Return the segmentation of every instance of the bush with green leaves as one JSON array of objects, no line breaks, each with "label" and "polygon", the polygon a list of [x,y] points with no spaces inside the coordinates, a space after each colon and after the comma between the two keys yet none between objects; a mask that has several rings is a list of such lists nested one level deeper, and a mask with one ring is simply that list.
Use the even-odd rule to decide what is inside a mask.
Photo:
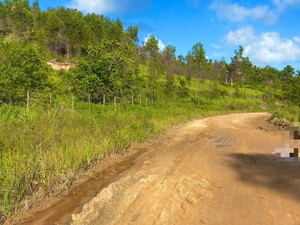
[{"label": "bush with green leaves", "polygon": [[133,42],[132,41],[124,42],[104,40],[101,44],[94,46],[88,48],[88,54],[71,73],[74,92],[82,99],[86,99],[87,95],[91,95],[93,101],[99,101],[103,94],[110,96],[125,96],[131,93],[137,79],[137,64],[135,63],[137,59],[137,52]]},{"label": "bush with green leaves", "polygon": [[27,91],[34,92],[40,91],[46,88],[48,84],[48,77],[49,69],[42,57],[36,50],[36,49],[29,45],[14,41],[10,42],[2,41],[0,39],[0,101],[3,103],[10,103],[21,102],[25,100]]}]

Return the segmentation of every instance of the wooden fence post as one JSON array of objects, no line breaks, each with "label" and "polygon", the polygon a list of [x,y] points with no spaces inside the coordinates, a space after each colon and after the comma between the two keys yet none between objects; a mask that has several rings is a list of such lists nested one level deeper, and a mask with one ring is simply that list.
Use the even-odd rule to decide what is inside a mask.
[{"label": "wooden fence post", "polygon": [[72,96],[72,113],[76,112],[75,111],[75,98],[76,97]]},{"label": "wooden fence post", "polygon": [[131,98],[132,106],[134,105],[134,96],[132,94]]},{"label": "wooden fence post", "polygon": [[117,110],[117,99],[115,95],[114,100],[114,106],[116,112]]},{"label": "wooden fence post", "polygon": [[88,105],[89,109],[89,114],[91,111],[91,95],[89,93],[88,98],[88,104],[89,106]]},{"label": "wooden fence post", "polygon": [[30,92],[28,89],[27,94],[27,98],[26,111],[29,112],[30,110]]},{"label": "wooden fence post", "polygon": [[103,104],[105,107],[106,103],[106,96],[107,95],[103,94]]},{"label": "wooden fence post", "polygon": [[49,96],[50,104],[50,111],[52,111],[52,94],[51,92]]}]

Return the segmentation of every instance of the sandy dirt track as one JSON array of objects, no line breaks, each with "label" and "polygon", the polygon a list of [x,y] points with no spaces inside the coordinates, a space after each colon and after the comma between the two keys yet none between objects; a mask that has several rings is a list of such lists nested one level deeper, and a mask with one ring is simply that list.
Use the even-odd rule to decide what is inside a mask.
[{"label": "sandy dirt track", "polygon": [[135,165],[121,175],[105,188],[101,190],[99,194],[83,207],[83,212],[72,215],[73,225],[116,224],[120,225],[131,224],[147,225],[152,224],[162,225],[173,224],[217,224],[227,225],[280,224],[284,225],[293,224],[300,224],[300,182],[299,178],[300,168],[298,162],[276,158],[270,154],[274,149],[282,144],[282,139],[279,133],[265,131],[258,128],[271,115],[264,113],[252,113],[248,114],[235,114],[212,117],[191,122],[171,129],[152,143],[144,144],[145,150],[135,161]]}]

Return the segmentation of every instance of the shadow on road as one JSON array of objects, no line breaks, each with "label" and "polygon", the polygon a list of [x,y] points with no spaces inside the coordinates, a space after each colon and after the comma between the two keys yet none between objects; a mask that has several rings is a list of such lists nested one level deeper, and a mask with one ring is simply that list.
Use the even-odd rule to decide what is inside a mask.
[{"label": "shadow on road", "polygon": [[239,179],[243,182],[253,185],[265,188],[271,189],[280,193],[287,197],[291,197],[295,199],[300,201],[300,161],[296,158],[277,158],[271,155],[257,154],[244,154],[237,153],[229,155],[229,165],[235,170],[238,175]]}]

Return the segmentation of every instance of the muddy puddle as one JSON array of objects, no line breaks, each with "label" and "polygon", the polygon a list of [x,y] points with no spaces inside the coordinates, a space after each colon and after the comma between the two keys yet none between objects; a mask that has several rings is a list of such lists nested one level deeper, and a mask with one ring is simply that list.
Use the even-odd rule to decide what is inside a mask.
[{"label": "muddy puddle", "polygon": [[69,193],[65,196],[61,200],[50,207],[44,210],[40,211],[28,218],[20,224],[25,225],[39,224],[40,225],[54,225],[70,224],[72,221],[72,214],[81,212],[83,206],[98,194],[100,190],[104,188],[114,181],[117,177],[119,175],[127,170],[132,167],[135,163],[135,161],[142,152],[143,151],[138,151],[138,152],[122,161],[115,164],[103,170],[92,178],[87,181],[76,186],[70,189]]}]

